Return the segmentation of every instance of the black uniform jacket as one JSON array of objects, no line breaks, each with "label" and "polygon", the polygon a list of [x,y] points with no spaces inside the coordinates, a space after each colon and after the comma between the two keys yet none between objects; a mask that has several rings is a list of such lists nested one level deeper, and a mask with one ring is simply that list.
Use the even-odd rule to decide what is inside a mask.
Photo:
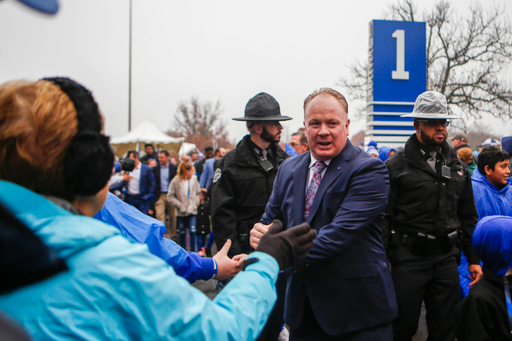
[{"label": "black uniform jacket", "polygon": [[232,245],[228,255],[231,257],[240,253],[249,253],[251,249],[249,243],[249,232],[255,223],[259,222],[264,212],[266,205],[271,194],[278,167],[289,155],[279,147],[277,143],[271,144],[273,169],[267,172],[260,166],[257,156],[252,149],[256,146],[250,140],[250,135],[246,135],[233,150],[226,154],[219,163],[213,178],[211,203],[212,211],[212,226],[217,247],[221,249],[227,239],[231,239]]},{"label": "black uniform jacket", "polygon": [[[445,141],[441,147],[441,154],[438,159],[437,172],[432,169],[425,160],[429,158],[429,150],[418,141],[415,133],[408,140],[403,151],[394,155],[386,161],[390,176],[390,192],[383,225],[383,240],[386,248],[388,243],[390,230],[394,229],[397,233],[414,235],[419,232],[439,236],[446,235],[458,229],[462,235],[462,249],[468,260],[469,264],[479,264],[479,258],[472,246],[472,234],[475,226],[478,221],[478,215],[473,195],[470,173],[465,165],[458,159],[455,151]],[[442,176],[441,168],[443,164],[449,168],[450,179]]]},{"label": "black uniform jacket", "polygon": [[203,203],[198,204],[198,210],[196,218],[196,234],[199,235],[208,235],[210,232],[210,211],[209,209],[210,203],[207,199]]},{"label": "black uniform jacket", "polygon": [[484,276],[475,285],[470,291],[468,296],[459,304],[456,328],[456,337],[458,341],[508,341],[512,340],[509,324],[505,298],[503,278],[499,277],[483,266],[483,270]]}]

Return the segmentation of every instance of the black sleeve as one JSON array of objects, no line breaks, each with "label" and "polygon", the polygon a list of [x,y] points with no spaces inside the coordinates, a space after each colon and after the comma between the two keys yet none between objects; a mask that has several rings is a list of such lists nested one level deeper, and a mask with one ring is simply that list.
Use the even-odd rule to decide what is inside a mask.
[{"label": "black sleeve", "polygon": [[478,214],[473,194],[471,179],[469,172],[466,169],[466,179],[464,188],[457,205],[457,212],[461,225],[460,229],[462,234],[462,250],[468,261],[468,264],[480,264],[480,259],[473,247],[472,242],[472,236],[475,226],[478,221]]},{"label": "black sleeve", "polygon": [[390,167],[388,162],[386,162],[386,167],[387,165],[390,178],[390,190],[384,216],[385,218],[382,224],[382,238],[384,247],[387,251],[389,245],[390,235],[393,224],[394,217],[397,201],[398,189],[394,180],[393,173],[392,169]]},{"label": "black sleeve", "polygon": [[495,341],[492,336],[493,335],[492,330],[496,328],[494,322],[491,318],[492,314],[489,310],[489,306],[479,297],[470,293],[459,305],[457,317],[455,334],[458,341],[465,341],[469,340],[474,341]]},{"label": "black sleeve", "polygon": [[234,255],[240,254],[242,250],[238,240],[237,225],[237,218],[235,210],[235,195],[233,190],[232,181],[229,177],[229,173],[226,169],[224,160],[220,161],[218,168],[221,172],[220,176],[212,186],[211,208],[212,210],[212,228],[214,232],[215,241],[219,251],[228,239],[232,240],[232,245],[228,254],[231,258]]}]

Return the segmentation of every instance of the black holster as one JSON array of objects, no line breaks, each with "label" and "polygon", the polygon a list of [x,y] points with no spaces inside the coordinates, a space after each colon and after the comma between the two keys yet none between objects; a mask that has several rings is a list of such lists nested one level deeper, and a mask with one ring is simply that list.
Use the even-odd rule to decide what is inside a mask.
[{"label": "black holster", "polygon": [[250,234],[250,229],[248,225],[243,222],[238,224],[238,239],[240,244],[245,248],[245,247],[249,247],[250,243],[249,244]]}]

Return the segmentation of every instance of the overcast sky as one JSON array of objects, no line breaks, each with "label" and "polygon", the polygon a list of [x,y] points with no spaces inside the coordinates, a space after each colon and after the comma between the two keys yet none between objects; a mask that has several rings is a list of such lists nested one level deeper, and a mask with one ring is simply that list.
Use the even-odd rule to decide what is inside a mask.
[{"label": "overcast sky", "polygon": [[[133,0],[132,128],[147,118],[164,131],[171,127],[178,103],[195,96],[204,101],[220,101],[231,138],[237,141],[246,133],[244,123],[231,121],[231,117],[243,116],[245,104],[255,94],[264,91],[274,96],[280,104],[282,114],[294,117],[292,121],[284,122],[286,136],[302,126],[302,103],[305,97],[316,88],[327,86],[343,91],[335,85],[339,76],[348,76],[347,66],[357,59],[366,59],[368,48],[368,23],[373,19],[379,19],[392,1],[377,0],[343,1],[205,1]],[[73,78],[92,90],[106,118],[106,132],[113,137],[123,136],[128,130],[128,98],[129,0],[60,0],[61,9],[56,16],[46,16],[24,7],[13,0],[0,1],[0,83],[14,79],[35,80],[42,77],[62,75]],[[510,121],[488,120],[497,134],[510,135]],[[487,9],[494,4],[507,5],[505,11],[512,19],[512,2],[505,0],[479,2]],[[467,11],[468,2],[463,0],[451,1],[455,9],[462,14]],[[365,128],[365,121],[352,119],[351,134]],[[434,1],[423,0],[420,8],[431,7]]]}]

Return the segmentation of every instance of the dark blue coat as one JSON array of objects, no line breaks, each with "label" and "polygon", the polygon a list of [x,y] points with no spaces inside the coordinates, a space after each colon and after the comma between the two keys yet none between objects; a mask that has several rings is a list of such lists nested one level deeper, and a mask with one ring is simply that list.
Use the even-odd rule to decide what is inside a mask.
[{"label": "dark blue coat", "polygon": [[[318,233],[314,246],[309,253],[306,263],[295,268],[293,273],[288,279],[285,312],[285,322],[294,330],[300,325],[303,312],[304,295],[308,295],[314,313],[322,329],[332,335],[339,335],[391,322],[398,315],[393,284],[386,262],[386,258],[381,237],[381,225],[389,191],[389,176],[385,165],[379,160],[356,148],[347,139],[347,144],[340,154],[332,160],[324,175],[315,198],[307,221]],[[293,158],[287,159],[279,168],[273,191],[261,222],[268,224],[274,219],[281,219],[286,227],[291,227],[303,222],[305,193],[308,168],[310,161],[310,153],[308,152]]]},{"label": "dark blue coat", "polygon": [[144,200],[154,200],[155,186],[155,180],[153,172],[151,167],[141,164],[141,170],[139,188],[139,193],[140,197]]}]

